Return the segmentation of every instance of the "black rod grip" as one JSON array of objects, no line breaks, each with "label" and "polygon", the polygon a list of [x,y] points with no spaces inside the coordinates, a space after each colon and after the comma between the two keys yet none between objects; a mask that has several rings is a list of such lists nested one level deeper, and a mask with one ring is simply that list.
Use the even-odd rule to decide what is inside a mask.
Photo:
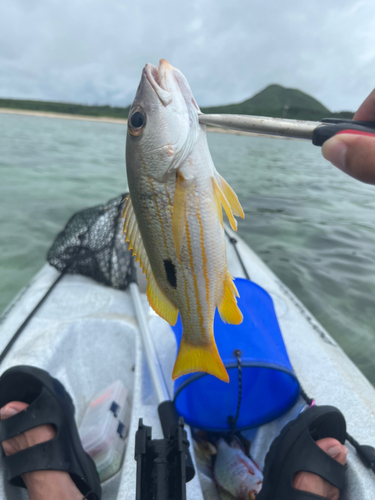
[{"label": "black rod grip", "polygon": [[[158,409],[159,418],[161,423],[164,438],[168,438],[174,433],[175,429],[179,424],[179,416],[177,412],[173,401],[168,400],[159,404]],[[189,449],[189,442],[186,434],[186,445],[185,449],[186,457],[186,482],[189,482],[195,476],[195,471],[193,463]]]},{"label": "black rod grip", "polygon": [[362,135],[373,135],[375,139],[375,122],[368,122],[339,119],[331,119],[322,119],[322,125],[319,125],[313,132],[312,143],[317,146],[322,146],[324,142],[340,132],[343,133],[347,132]]}]

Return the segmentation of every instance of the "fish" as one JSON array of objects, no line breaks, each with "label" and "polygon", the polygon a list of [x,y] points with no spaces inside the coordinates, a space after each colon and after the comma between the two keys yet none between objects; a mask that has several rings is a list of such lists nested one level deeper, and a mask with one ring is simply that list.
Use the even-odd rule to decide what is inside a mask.
[{"label": "fish", "polygon": [[216,444],[217,452],[213,472],[214,478],[218,486],[228,492],[237,499],[242,500],[255,500],[257,495],[261,489],[263,480],[263,475],[257,464],[246,455],[239,441],[235,438],[231,441],[230,445],[221,437]]},{"label": "fish", "polygon": [[216,447],[210,442],[204,439],[199,439],[197,440],[195,436],[193,440],[194,456],[197,468],[199,472],[210,478],[212,477],[212,472],[211,468],[212,458],[217,452]]},{"label": "fish", "polygon": [[183,327],[182,337],[172,374],[172,379],[194,372],[206,372],[228,383],[228,374],[221,359],[214,339],[213,324],[216,307],[225,323],[240,324],[243,318],[237,303],[238,291],[227,269],[222,207],[226,213],[232,228],[237,229],[236,216],[245,217],[237,195],[216,170],[209,151],[206,135],[206,126],[199,123],[200,110],[184,75],[162,58],[158,66],[146,64],[133,102],[129,111],[126,144],[126,164],[129,193],[124,210],[126,241],[146,275],[148,300],[153,310],[171,325],[176,323],[179,311]]}]

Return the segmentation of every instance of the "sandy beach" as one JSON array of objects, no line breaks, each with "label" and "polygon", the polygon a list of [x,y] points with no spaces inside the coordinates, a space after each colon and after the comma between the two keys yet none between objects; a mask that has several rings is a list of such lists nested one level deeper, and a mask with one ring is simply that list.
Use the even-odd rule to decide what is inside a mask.
[{"label": "sandy beach", "polygon": [[[94,117],[83,115],[47,112],[26,110],[22,110],[6,108],[0,108],[0,114],[12,114],[48,118],[57,118],[69,120],[76,120],[97,122],[127,125],[127,119],[121,119],[106,117]],[[256,137],[264,137],[288,140],[300,140],[271,135],[260,134],[256,133],[232,130],[216,127],[207,126],[207,132],[214,133],[237,135]]]},{"label": "sandy beach", "polygon": [[38,111],[24,110],[4,108],[0,108],[0,114],[11,114],[31,116],[47,118],[58,118],[72,120],[91,121],[108,123],[127,124],[127,119],[118,119],[106,117],[94,117],[82,115],[59,113],[46,112]]}]

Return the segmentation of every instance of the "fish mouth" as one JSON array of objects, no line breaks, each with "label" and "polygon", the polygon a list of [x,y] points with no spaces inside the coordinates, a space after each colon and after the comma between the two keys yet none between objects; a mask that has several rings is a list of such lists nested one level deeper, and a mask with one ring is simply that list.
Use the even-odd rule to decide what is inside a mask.
[{"label": "fish mouth", "polygon": [[154,91],[165,108],[175,100],[175,109],[171,109],[177,117],[174,123],[174,132],[177,136],[173,145],[176,152],[173,157],[171,162],[167,169],[164,173],[161,182],[165,182],[169,177],[175,173],[184,160],[191,152],[198,138],[199,130],[199,126],[198,115],[200,112],[199,108],[195,101],[188,83],[183,74],[177,69],[171,66],[165,59],[161,59],[158,68],[151,64],[146,64],[143,71],[143,79],[147,81]]},{"label": "fish mouth", "polygon": [[201,113],[201,112],[194,98],[188,83],[183,74],[177,69],[170,65],[170,63],[164,59],[160,59],[158,68],[151,64],[146,64],[143,73],[165,107],[172,102],[172,94],[176,92],[180,92],[185,101],[190,114],[192,105],[194,109],[193,113]]},{"label": "fish mouth", "polygon": [[157,69],[154,65],[147,63],[143,71],[143,75],[145,76],[152,87],[165,107],[172,102],[172,93],[178,85],[173,72],[174,68],[164,59],[160,59],[159,66]]}]

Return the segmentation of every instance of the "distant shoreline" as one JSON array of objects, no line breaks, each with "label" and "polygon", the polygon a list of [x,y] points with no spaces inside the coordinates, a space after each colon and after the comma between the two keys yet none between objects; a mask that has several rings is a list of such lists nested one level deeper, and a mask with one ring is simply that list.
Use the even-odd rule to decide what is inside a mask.
[{"label": "distant shoreline", "polygon": [[[39,111],[22,110],[18,109],[4,108],[0,108],[0,114],[5,114],[22,115],[46,118],[58,118],[72,120],[96,122],[127,125],[127,119],[104,117],[93,117],[85,115]],[[276,139],[293,140],[300,140],[298,139],[293,139],[284,137],[260,134],[249,132],[232,130],[216,127],[207,126],[207,132],[214,133],[221,133],[225,134],[258,137],[264,137]]]},{"label": "distant shoreline", "polygon": [[33,116],[37,117],[52,118],[59,118],[71,120],[90,121],[109,123],[127,124],[127,119],[114,118],[106,117],[97,117],[85,115],[72,114],[41,111],[34,111],[17,109],[5,108],[0,108],[0,114],[11,114]]}]

